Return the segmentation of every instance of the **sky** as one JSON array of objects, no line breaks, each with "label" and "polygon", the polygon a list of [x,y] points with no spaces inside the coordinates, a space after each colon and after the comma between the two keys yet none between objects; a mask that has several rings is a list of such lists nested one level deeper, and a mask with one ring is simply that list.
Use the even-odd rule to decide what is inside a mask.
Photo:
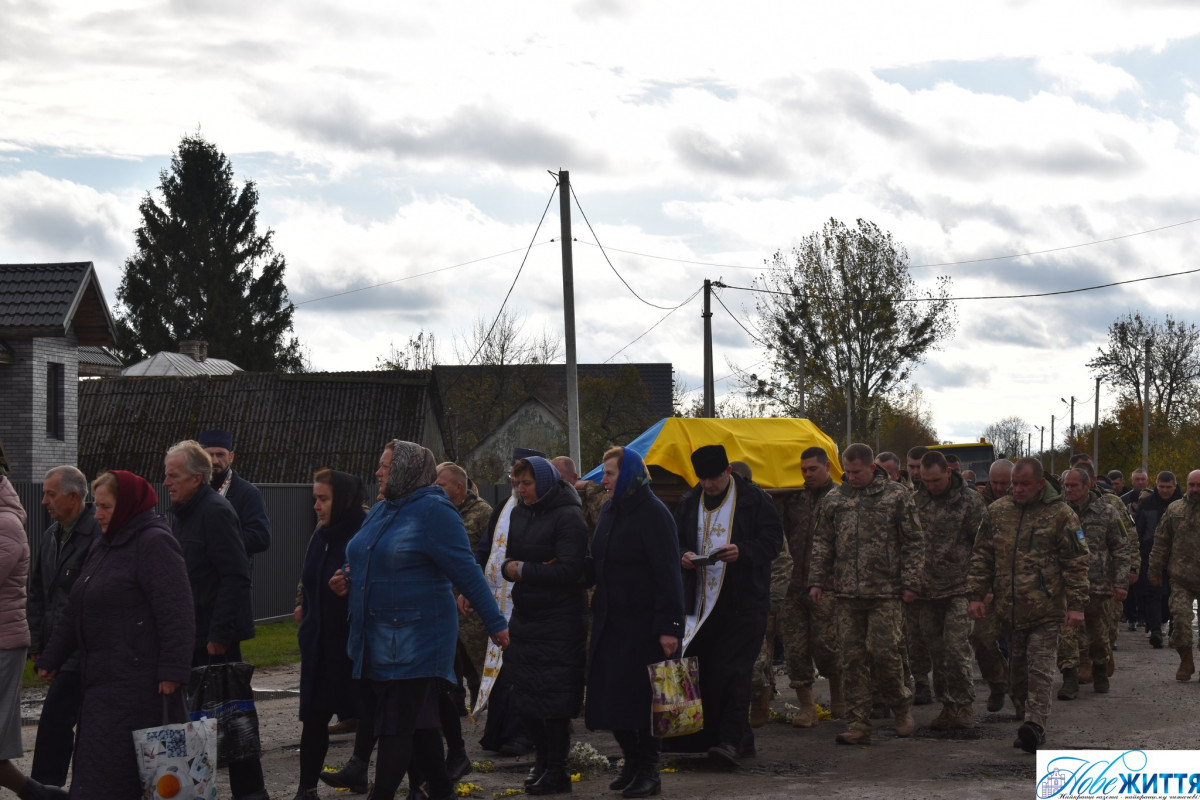
[{"label": "sky", "polygon": [[[951,297],[1008,297],[958,301],[956,333],[914,373],[942,441],[969,441],[1002,416],[1018,415],[1034,426],[1065,428],[1072,396],[1077,422],[1093,418],[1095,381],[1087,366],[1114,319],[1132,311],[1196,322],[1197,274],[1042,298],[1011,298],[1196,269],[1200,222],[1200,8],[1191,2],[693,2],[686,5],[625,0],[529,0],[520,4],[188,0],[0,1],[0,262],[94,261],[106,296],[114,305],[124,262],[133,251],[139,206],[183,136],[199,132],[228,155],[239,181],[253,180],[260,194],[259,220],[285,258],[296,329],[316,370],[366,369],[419,331],[435,334],[441,361],[453,363],[476,319],[492,320],[504,299],[530,334],[563,330],[563,288],[555,173],[568,169],[578,204],[571,210],[578,361],[672,362],[679,383],[698,393],[703,372],[700,288],[705,278],[748,287],[776,251],[787,251],[830,218],[871,220],[905,246],[918,288],[949,276]],[[753,293],[721,289],[712,320],[718,396],[737,392],[736,371],[761,371],[765,352],[746,332],[757,324]],[[1112,408],[1113,390],[1101,388],[1100,412]]]}]

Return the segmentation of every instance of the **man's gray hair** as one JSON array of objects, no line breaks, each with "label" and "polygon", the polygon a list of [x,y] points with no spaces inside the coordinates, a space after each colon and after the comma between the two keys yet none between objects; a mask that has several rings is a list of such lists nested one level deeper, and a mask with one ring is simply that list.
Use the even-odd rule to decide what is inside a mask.
[{"label": "man's gray hair", "polygon": [[172,446],[167,452],[165,458],[169,459],[178,456],[182,456],[182,464],[188,475],[201,475],[205,483],[210,482],[212,477],[212,460],[206,450],[195,440],[184,440]]},{"label": "man's gray hair", "polygon": [[989,474],[994,470],[999,469],[1004,472],[1007,472],[1011,474],[1013,466],[1012,462],[1006,459],[999,459],[992,463],[989,470]]},{"label": "man's gray hair", "polygon": [[58,477],[60,493],[67,494],[75,493],[81,501],[86,501],[88,494],[88,485],[86,477],[79,469],[70,465],[61,465],[47,471],[44,477],[47,481],[56,476]]}]

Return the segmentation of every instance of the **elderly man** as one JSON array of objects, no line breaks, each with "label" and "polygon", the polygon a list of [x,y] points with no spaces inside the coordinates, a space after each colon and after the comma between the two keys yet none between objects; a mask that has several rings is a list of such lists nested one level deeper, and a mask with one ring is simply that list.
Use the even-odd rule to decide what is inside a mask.
[{"label": "elderly man", "polygon": [[925,536],[925,554],[922,598],[910,605],[917,610],[920,633],[931,656],[934,685],[938,687],[942,710],[929,726],[936,731],[975,728],[973,705],[975,693],[971,670],[970,624],[966,581],[970,558],[980,520],[986,507],[981,495],[966,484],[960,475],[951,471],[942,452],[930,451],[921,460],[922,487],[915,495],[917,511]]},{"label": "elderly man", "polygon": [[[31,636],[30,657],[35,664],[49,639],[92,544],[102,532],[95,518],[93,504],[87,502],[88,487],[85,475],[73,466],[59,466],[48,471],[44,477],[42,503],[53,522],[42,537],[41,546],[32,553],[27,613]],[[30,775],[37,782],[62,787],[66,782],[74,745],[74,730],[77,723],[82,694],[79,657],[76,653],[65,662],[48,688],[40,716]]]},{"label": "elderly man", "polygon": [[845,717],[846,707],[838,655],[840,650],[835,597],[829,594],[818,604],[809,597],[807,581],[813,546],[813,535],[821,501],[836,485],[830,476],[828,455],[822,447],[814,446],[802,451],[800,464],[804,482],[802,491],[784,495],[781,515],[793,561],[793,568],[779,621],[779,625],[787,656],[787,669],[792,688],[796,691],[798,711],[791,718],[792,726],[807,728],[817,725],[818,715],[812,692],[817,671],[829,680],[830,710],[834,717]]},{"label": "elderly man", "polygon": [[1149,486],[1148,471],[1142,468],[1138,468],[1133,471],[1130,476],[1131,487],[1119,497],[1127,506],[1131,515],[1136,511],[1137,502],[1142,492]]},{"label": "elderly man", "polygon": [[894,453],[889,451],[885,451],[878,454],[875,459],[875,464],[883,469],[887,474],[890,480],[904,484],[903,476],[900,469],[900,464],[899,457]]},{"label": "elderly man", "polygon": [[1011,494],[994,502],[984,515],[972,555],[968,579],[969,613],[976,620],[993,613],[1000,621],[1011,648],[1010,684],[1017,716],[1023,720],[1013,745],[1034,754],[1045,742],[1045,730],[1051,707],[1059,636],[1062,626],[1073,627],[1082,624],[1088,591],[1087,573],[1089,564],[1086,540],[1078,518],[1053,484],[1046,479],[1040,461],[1027,457],[1016,460],[1012,475]]},{"label": "elderly man", "polygon": [[706,751],[713,761],[737,767],[739,757],[755,755],[753,732],[748,723],[753,667],[762,644],[770,603],[771,565],[782,547],[782,528],[773,504],[766,493],[732,472],[725,448],[719,444],[700,447],[690,457],[699,484],[681,499],[674,512],[680,543],[686,619],[682,653],[699,658],[701,693],[704,704],[704,730],[698,734],[667,740],[675,751]]},{"label": "elderly man", "polygon": [[910,736],[914,730],[911,693],[905,685],[900,650],[902,638],[902,606],[917,599],[924,567],[924,534],[918,521],[912,493],[891,479],[873,463],[873,453],[868,445],[855,442],[842,453],[844,483],[827,493],[818,512],[808,582],[812,601],[819,604],[826,593],[837,596],[839,624],[842,639],[841,668],[850,722],[849,729],[836,737],[838,744],[870,745],[872,683],[894,715],[897,736]]},{"label": "elderly man", "polygon": [[198,441],[211,458],[213,472],[210,485],[219,494],[227,499],[238,515],[244,547],[248,556],[266,551],[270,544],[270,521],[261,493],[256,487],[236,473],[232,466],[235,459],[233,433],[223,430],[207,430],[200,433]]},{"label": "elderly man", "polygon": [[1078,517],[1087,542],[1089,557],[1088,583],[1089,595],[1084,612],[1084,625],[1061,633],[1059,645],[1059,668],[1063,676],[1063,684],[1058,693],[1059,700],[1073,700],[1079,695],[1079,667],[1081,652],[1085,650],[1095,693],[1107,693],[1109,688],[1108,665],[1111,654],[1110,624],[1112,599],[1124,600],[1127,591],[1132,545],[1121,519],[1124,511],[1118,512],[1105,502],[1099,492],[1091,489],[1092,475],[1082,464],[1067,471],[1063,479],[1063,492],[1066,500]]},{"label": "elderly man", "polygon": [[1192,651],[1193,636],[1192,631],[1193,605],[1200,597],[1200,470],[1192,470],[1187,477],[1187,492],[1185,497],[1170,504],[1157,527],[1149,560],[1149,580],[1157,586],[1161,584],[1164,568],[1171,581],[1169,601],[1172,618],[1170,644],[1180,655],[1181,661],[1175,677],[1180,681],[1189,681],[1195,669]]},{"label": "elderly man", "polygon": [[[237,514],[230,502],[211,487],[212,459],[197,441],[185,440],[171,447],[166,454],[164,483],[171,501],[172,531],[181,546],[193,595],[197,636],[193,656],[193,667],[206,665],[216,657],[232,662],[241,660],[240,642],[255,636],[252,608],[250,562],[245,550]],[[242,800],[267,800],[260,761],[256,758],[229,764],[230,789],[234,798]]]}]

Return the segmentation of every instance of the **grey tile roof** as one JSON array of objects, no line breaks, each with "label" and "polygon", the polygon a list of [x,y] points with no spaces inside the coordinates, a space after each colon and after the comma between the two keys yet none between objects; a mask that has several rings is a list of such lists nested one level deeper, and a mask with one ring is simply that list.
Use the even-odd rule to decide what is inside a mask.
[{"label": "grey tile roof", "polygon": [[114,354],[104,347],[92,346],[83,346],[78,348],[78,357],[79,363],[99,367],[121,369],[123,364]]},{"label": "grey tile roof", "polygon": [[0,264],[0,336],[19,337],[62,336],[74,325],[80,345],[115,345],[115,332],[112,319],[91,262],[73,262],[46,264]]},{"label": "grey tile roof", "polygon": [[228,375],[242,371],[240,367],[228,360],[207,357],[204,361],[197,361],[185,354],[163,351],[123,369],[121,373],[123,377],[145,377],[217,375]]}]

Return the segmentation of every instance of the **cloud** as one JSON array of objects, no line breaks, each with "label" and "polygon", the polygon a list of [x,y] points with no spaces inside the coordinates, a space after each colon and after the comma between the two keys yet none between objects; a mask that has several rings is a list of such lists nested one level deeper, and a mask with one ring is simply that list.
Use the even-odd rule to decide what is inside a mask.
[{"label": "cloud", "polygon": [[74,182],[54,179],[35,172],[24,171],[13,175],[0,175],[0,241],[5,242],[6,260],[56,261],[79,260],[104,261],[121,261],[130,252],[133,223],[127,201]]},{"label": "cloud", "polygon": [[1039,58],[1036,63],[1037,70],[1053,79],[1057,92],[1069,95],[1084,94],[1103,101],[1112,101],[1123,92],[1137,92],[1140,87],[1138,81],[1129,73],[1121,68],[1081,53],[1064,54],[1060,53]]}]

